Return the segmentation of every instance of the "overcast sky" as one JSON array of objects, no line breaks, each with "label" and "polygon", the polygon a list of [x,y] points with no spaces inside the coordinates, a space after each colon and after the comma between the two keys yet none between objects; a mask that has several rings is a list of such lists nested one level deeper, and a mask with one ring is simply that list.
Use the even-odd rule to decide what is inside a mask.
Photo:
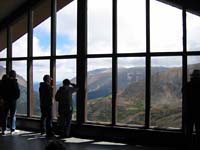
[{"label": "overcast sky", "polygon": [[[153,0],[150,0],[150,24],[151,52],[173,51],[182,51],[182,11],[178,9]],[[124,53],[137,52],[145,52],[146,48],[146,37],[145,4],[145,0],[118,0],[118,53],[126,52]],[[91,54],[112,53],[112,0],[88,0],[88,53]],[[57,55],[76,54],[77,36],[77,1],[75,1],[66,6],[57,13],[57,47],[56,51]],[[50,18],[49,18],[34,29],[33,40],[33,56],[50,56]],[[187,14],[188,48],[190,50],[200,50],[200,29],[199,31],[200,23],[200,18],[194,15]],[[66,77],[71,78],[75,76],[76,66],[75,60],[72,59],[64,61],[60,60],[57,63],[57,80],[61,80]],[[27,35],[25,35],[14,43],[13,44],[13,56],[18,57],[27,56]],[[41,81],[43,74],[49,73],[49,61],[34,61],[34,68],[36,72],[34,74],[34,81]],[[181,57],[175,58],[174,57],[170,58],[163,57],[161,58],[153,58],[152,65],[169,66],[181,66]],[[108,58],[104,59],[89,59],[88,64],[89,62],[88,70],[107,67],[111,67],[111,59]],[[121,57],[119,67],[125,67],[144,66],[144,58],[140,58],[132,59],[134,58],[122,59]],[[24,69],[25,62],[16,62],[12,65],[22,76],[26,77],[26,69]],[[198,61],[199,63],[199,57],[191,57],[189,62],[192,63]],[[5,52],[0,53],[0,57],[5,57]]]}]

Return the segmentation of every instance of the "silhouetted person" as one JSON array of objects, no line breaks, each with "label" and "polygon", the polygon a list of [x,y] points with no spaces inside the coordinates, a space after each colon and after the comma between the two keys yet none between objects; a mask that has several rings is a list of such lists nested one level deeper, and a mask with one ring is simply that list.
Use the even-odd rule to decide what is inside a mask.
[{"label": "silhouetted person", "polygon": [[43,80],[45,82],[41,82],[40,85],[39,90],[40,98],[40,102],[41,118],[40,122],[41,134],[44,134],[46,131],[46,136],[48,136],[49,137],[54,135],[52,127],[52,122],[53,116],[52,118],[53,102],[53,91],[51,83],[52,79],[49,75],[44,75]]},{"label": "silhouetted person", "polygon": [[3,92],[2,91],[4,87],[3,86],[4,82],[8,79],[8,77],[5,73],[2,77],[2,80],[0,80],[0,127],[2,128],[4,113],[4,101],[2,96]]},{"label": "silhouetted person", "polygon": [[189,146],[191,146],[193,140],[192,137],[193,137],[192,135],[194,131],[194,126],[196,131],[197,143],[199,143],[200,141],[200,70],[194,70],[192,74],[191,73],[191,78],[189,82],[183,87],[182,91],[186,101],[185,100],[184,111],[183,109],[185,116],[185,127],[184,132],[186,137],[186,141],[187,141]]},{"label": "silhouetted person", "polygon": [[65,146],[64,145],[61,141],[57,140],[53,140],[49,142],[46,147],[45,150],[65,150]]},{"label": "silhouetted person", "polygon": [[59,133],[61,137],[69,137],[70,134],[71,124],[73,109],[72,98],[72,94],[78,90],[78,88],[75,84],[71,83],[70,82],[68,79],[64,79],[63,82],[63,86],[59,88],[57,92],[55,97],[58,102],[58,107],[59,119],[58,117],[59,123],[58,122],[59,127],[60,133]]},{"label": "silhouetted person", "polygon": [[[2,80],[2,93],[3,91],[2,95],[4,102],[4,113],[2,129],[2,134],[6,134],[5,133],[7,126],[7,122],[8,114],[10,111],[10,129],[11,133],[15,131],[16,125],[16,102],[17,100],[20,96],[20,91],[18,83],[16,77],[16,72],[13,70],[12,69],[9,73],[9,75],[8,79]],[[6,79],[6,76],[5,77]]]}]

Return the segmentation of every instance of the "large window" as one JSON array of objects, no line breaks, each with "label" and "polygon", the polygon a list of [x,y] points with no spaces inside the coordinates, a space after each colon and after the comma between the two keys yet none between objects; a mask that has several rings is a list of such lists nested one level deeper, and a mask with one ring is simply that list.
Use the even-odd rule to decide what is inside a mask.
[{"label": "large window", "polygon": [[[73,117],[74,121],[78,120],[82,123],[87,122],[95,124],[109,124],[121,126],[174,129],[180,129],[182,125],[182,95],[181,91],[183,79],[189,79],[191,72],[195,69],[200,69],[200,44],[199,40],[200,30],[200,21],[199,16],[188,12],[184,15],[186,11],[156,0],[149,0],[150,4],[144,0],[120,0],[116,1],[108,0],[88,0],[85,12],[81,9],[77,9],[78,4],[77,0],[70,1],[65,2],[60,0],[56,1],[58,9],[56,16],[56,23],[51,17],[51,0],[41,2],[38,6],[33,8],[33,38],[27,32],[32,31],[26,27],[32,27],[26,23],[31,23],[31,17],[23,17],[11,24],[11,37],[7,38],[6,32],[10,30],[5,30],[2,41],[11,40],[0,44],[0,48],[3,45],[0,55],[0,77],[11,69],[16,70],[21,92],[21,96],[18,102],[17,111],[19,115],[40,116],[39,89],[40,82],[43,82],[43,76],[50,73],[53,77],[53,83],[54,93],[62,84],[63,79],[67,78],[81,86],[78,94],[73,96],[73,104],[74,108]],[[77,28],[77,22],[84,23],[84,25]],[[51,31],[56,31],[56,34],[51,34]],[[81,15],[87,14],[86,19]],[[79,10],[84,12],[79,15]],[[31,109],[29,109],[28,104],[30,103]],[[25,24],[24,28],[20,25]],[[12,58],[7,59],[7,56]]]}]

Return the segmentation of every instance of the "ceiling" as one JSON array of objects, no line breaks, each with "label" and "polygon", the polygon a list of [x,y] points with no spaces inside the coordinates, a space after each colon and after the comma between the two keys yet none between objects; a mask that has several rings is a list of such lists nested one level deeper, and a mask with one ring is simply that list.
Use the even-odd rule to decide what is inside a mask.
[{"label": "ceiling", "polygon": [[0,3],[0,32],[3,28],[7,27],[5,26],[14,20],[14,19],[19,18],[17,17],[21,16],[21,14],[25,13],[25,12],[29,6],[36,4],[40,1],[45,1],[43,0],[1,0]]},{"label": "ceiling", "polygon": [[1,0],[0,5],[0,22],[10,15],[13,11],[17,10],[17,8],[18,8],[24,4],[24,3],[28,1],[29,0],[13,0],[15,1],[11,0]]}]

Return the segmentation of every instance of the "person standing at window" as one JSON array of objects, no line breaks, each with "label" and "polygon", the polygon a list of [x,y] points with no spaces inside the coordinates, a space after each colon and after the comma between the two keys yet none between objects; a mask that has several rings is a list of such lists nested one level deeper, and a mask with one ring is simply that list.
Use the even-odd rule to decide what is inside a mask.
[{"label": "person standing at window", "polygon": [[[52,79],[49,75],[44,75],[43,80],[44,81],[40,83],[39,91],[40,99],[40,103],[41,117],[40,124],[41,134],[44,134],[46,131],[46,136],[49,137],[54,136],[53,130],[52,127],[52,122],[53,116],[52,118],[53,102],[53,91],[51,83]],[[45,125],[46,123],[46,127]]]},{"label": "person standing at window", "polygon": [[18,83],[16,77],[16,72],[13,70],[12,69],[9,73],[9,75],[8,79],[3,80],[2,85],[2,95],[4,102],[4,113],[2,129],[2,133],[4,136],[7,126],[7,122],[8,114],[10,111],[10,128],[11,134],[15,131],[16,127],[16,104],[17,100],[20,96],[20,91]]},{"label": "person standing at window", "polygon": [[58,124],[60,132],[59,133],[61,137],[68,137],[70,136],[71,122],[73,110],[72,95],[72,94],[78,90],[78,89],[77,85],[70,82],[70,80],[66,79],[64,79],[63,82],[63,86],[60,87],[56,93],[55,97],[58,102],[58,114],[59,112]]},{"label": "person standing at window", "polygon": [[186,138],[186,141],[188,142],[189,150],[193,144],[193,138],[194,126],[195,128],[197,140],[196,144],[197,144],[197,142],[199,147],[200,137],[200,98],[200,70],[194,70],[192,74],[191,73],[191,78],[189,82],[183,87],[182,91],[185,98],[184,108],[183,111],[185,115],[185,121],[184,130]]},{"label": "person standing at window", "polygon": [[3,92],[2,92],[4,87],[3,86],[4,83],[8,78],[7,74],[5,74],[2,76],[2,80],[0,80],[0,126],[2,131],[3,120],[4,114],[4,101],[2,96]]}]

